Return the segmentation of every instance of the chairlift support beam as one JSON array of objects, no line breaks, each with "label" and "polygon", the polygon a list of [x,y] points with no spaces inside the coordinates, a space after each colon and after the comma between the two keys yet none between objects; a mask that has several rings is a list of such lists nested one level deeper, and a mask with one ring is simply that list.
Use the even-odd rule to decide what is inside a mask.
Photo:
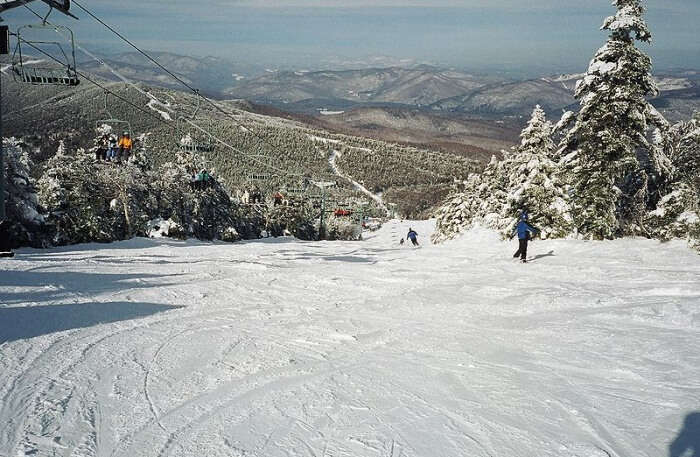
[{"label": "chairlift support beam", "polygon": [[304,194],[306,190],[294,188],[290,188],[283,191],[283,193],[285,193],[291,196],[299,196]]},{"label": "chairlift support beam", "polygon": [[[112,128],[112,133],[116,133],[120,134],[123,132],[128,132],[133,138],[133,133],[130,122],[118,119],[104,119],[96,121],[96,129],[98,129],[104,125],[106,125]],[[120,126],[120,128],[115,128],[114,125]]]},{"label": "chairlift support beam", "polygon": [[256,173],[255,173],[248,175],[248,179],[252,181],[268,181],[274,177],[273,175]]},{"label": "chairlift support beam", "polygon": [[321,204],[320,213],[319,236],[319,240],[323,240],[325,229],[326,200],[327,194],[327,190],[337,185],[337,181],[310,181],[312,185],[322,190],[321,191]]},{"label": "chairlift support beam", "polygon": [[[51,8],[49,12],[54,9],[79,21],[79,18],[69,12],[71,4],[70,0],[40,0]],[[4,0],[0,2],[0,14],[8,10],[23,6],[34,1],[35,0]]]},{"label": "chairlift support beam", "polygon": [[[2,104],[2,78],[0,78],[0,223],[6,219],[5,190],[4,143],[3,145]],[[78,18],[69,13],[70,5],[70,0],[41,0],[50,6],[49,12],[44,20],[44,23],[53,9],[57,10],[76,19]],[[0,0],[0,13],[24,5],[34,0]],[[60,85],[78,85],[76,84],[69,84],[73,81],[60,79],[55,80]],[[73,69],[75,72],[75,55],[73,46]],[[9,41],[7,48],[5,53],[9,53]],[[9,30],[4,30],[3,33],[7,34]],[[9,39],[9,34],[4,37]],[[53,83],[54,79],[48,79]],[[71,41],[72,39],[72,31],[71,33]]]}]

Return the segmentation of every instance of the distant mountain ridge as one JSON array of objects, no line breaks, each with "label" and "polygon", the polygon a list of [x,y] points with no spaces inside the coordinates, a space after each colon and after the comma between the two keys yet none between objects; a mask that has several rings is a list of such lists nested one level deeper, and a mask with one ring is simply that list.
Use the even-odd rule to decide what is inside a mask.
[{"label": "distant mountain ridge", "polygon": [[526,115],[534,106],[539,104],[546,112],[554,112],[575,103],[572,89],[563,86],[561,82],[551,81],[543,78],[519,82],[506,83],[484,86],[457,96],[441,100],[431,105],[431,109],[435,110],[475,114],[496,115]]},{"label": "distant mountain ridge", "polygon": [[249,80],[228,90],[227,94],[240,98],[277,103],[292,104],[311,99],[335,99],[346,100],[352,103],[388,103],[421,106],[429,105],[447,97],[455,96],[499,80],[495,78],[480,77],[451,70],[445,70],[424,65],[414,68],[405,68],[397,67],[334,71],[302,72],[285,71],[272,73]]},{"label": "distant mountain ridge", "polygon": [[[357,63],[357,65],[376,65],[357,69],[346,69],[347,63],[336,63],[338,69],[310,70],[278,70],[239,64],[219,57],[194,57],[165,52],[152,52],[153,57],[191,85],[216,98],[236,98],[273,106],[284,111],[314,115],[343,112],[358,108],[415,108],[444,115],[482,119],[518,119],[529,114],[535,104],[539,104],[552,116],[577,105],[573,95],[576,83],[584,74],[566,74],[523,80],[508,79],[500,76],[484,75],[412,62],[401,65],[386,59]],[[661,72],[656,79],[662,92],[653,102],[673,120],[689,117],[693,111],[700,108],[700,71],[692,69],[679,69]],[[126,53],[105,58],[106,63],[133,80],[168,88],[183,88],[139,53]],[[117,80],[108,69],[91,59],[84,59],[79,65],[82,69],[111,80]]]},{"label": "distant mountain ridge", "polygon": [[[221,58],[209,56],[199,57],[185,56],[167,52],[148,52],[154,59],[189,84],[212,96],[219,96],[233,85],[252,74],[256,73],[260,70],[248,65],[240,65]],[[101,59],[108,65],[126,77],[132,80],[168,88],[183,89],[182,85],[165,73],[144,56],[136,52],[129,52]],[[118,80],[108,68],[91,58],[83,58],[79,64],[80,69],[102,77],[108,80]]]},{"label": "distant mountain ridge", "polygon": [[[228,95],[278,107],[284,110],[314,115],[330,111],[345,111],[360,107],[415,108],[452,115],[491,119],[518,118],[527,116],[535,105],[540,105],[552,116],[566,109],[575,109],[577,102],[574,97],[576,83],[584,74],[569,74],[514,81],[498,77],[478,76],[462,72],[423,65],[413,68],[392,67],[357,70],[307,72],[275,72],[247,80],[226,91]],[[677,70],[660,74],[656,79],[661,93],[651,101],[666,111],[671,121],[689,117],[694,109],[700,109],[700,72],[692,70]]]}]

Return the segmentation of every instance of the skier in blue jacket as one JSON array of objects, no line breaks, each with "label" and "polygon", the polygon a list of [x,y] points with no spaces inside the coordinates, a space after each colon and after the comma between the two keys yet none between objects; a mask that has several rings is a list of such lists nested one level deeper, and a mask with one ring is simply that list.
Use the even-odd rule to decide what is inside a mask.
[{"label": "skier in blue jacket", "polygon": [[528,217],[526,212],[523,212],[511,238],[512,239],[517,233],[519,241],[519,248],[513,256],[515,258],[520,257],[523,263],[527,263],[527,250],[529,241],[535,233],[539,232],[539,230],[531,226],[527,223]]},{"label": "skier in blue jacket", "polygon": [[407,236],[407,240],[409,240],[412,242],[413,246],[419,246],[417,239],[418,234],[411,228],[410,228],[408,233]]}]

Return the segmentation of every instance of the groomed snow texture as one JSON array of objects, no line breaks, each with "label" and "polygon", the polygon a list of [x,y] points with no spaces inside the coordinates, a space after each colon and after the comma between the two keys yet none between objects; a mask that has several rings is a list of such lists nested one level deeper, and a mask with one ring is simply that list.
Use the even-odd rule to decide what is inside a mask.
[{"label": "groomed snow texture", "polygon": [[87,245],[47,250],[20,250],[14,259],[0,260],[0,456],[119,457],[202,456],[429,457],[675,457],[700,452],[700,429],[693,413],[700,410],[700,258],[683,243],[625,239],[611,242],[539,241],[530,245],[531,264],[513,262],[514,243],[502,242],[493,232],[477,230],[439,246],[428,245],[431,222],[410,224],[420,235],[421,249],[398,245],[410,223],[394,221],[365,241],[348,243],[304,242],[282,239],[229,245],[142,239],[108,245]]}]

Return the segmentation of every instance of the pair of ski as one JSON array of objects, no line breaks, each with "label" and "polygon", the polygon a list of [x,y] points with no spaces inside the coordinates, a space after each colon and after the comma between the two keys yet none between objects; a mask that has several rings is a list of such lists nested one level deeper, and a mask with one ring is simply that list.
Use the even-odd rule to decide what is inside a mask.
[{"label": "pair of ski", "polygon": [[14,257],[14,253],[12,252],[0,252],[0,258],[10,258]]}]

